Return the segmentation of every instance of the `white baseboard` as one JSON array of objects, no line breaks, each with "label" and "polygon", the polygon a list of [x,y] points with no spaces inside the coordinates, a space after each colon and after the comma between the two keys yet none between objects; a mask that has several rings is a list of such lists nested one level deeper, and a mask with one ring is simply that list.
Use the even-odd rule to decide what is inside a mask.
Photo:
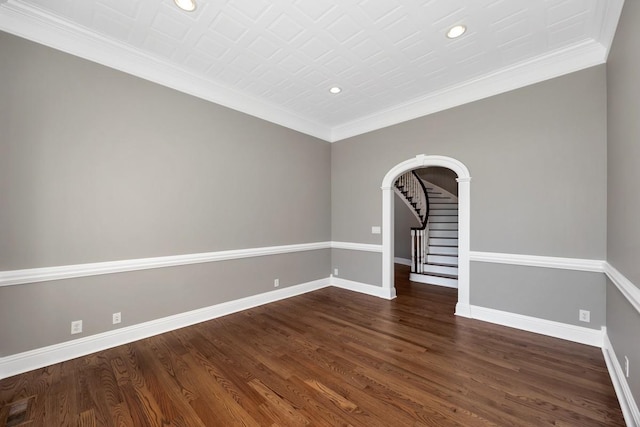
[{"label": "white baseboard", "polygon": [[607,333],[605,328],[603,339],[603,346],[602,350],[607,367],[627,426],[630,427],[640,427],[640,411],[632,394],[628,383]]},{"label": "white baseboard", "polygon": [[471,318],[471,312],[470,305],[466,304],[463,304],[459,302],[456,304],[455,315],[458,316],[469,318]]},{"label": "white baseboard", "polygon": [[412,265],[412,261],[410,259],[398,257],[394,257],[394,263],[403,265],[410,266]]},{"label": "white baseboard", "polygon": [[292,297],[330,286],[335,286],[341,288],[389,300],[396,298],[395,289],[385,289],[381,287],[334,277],[327,278],[276,290],[187,312],[78,339],[0,358],[0,379],[26,372],[128,343],[241,311],[265,304]]},{"label": "white baseboard", "polygon": [[0,358],[0,379],[15,375],[107,349],[209,320],[265,304],[299,295],[329,286],[329,278],[325,278],[256,295],[158,319],[74,340]]},{"label": "white baseboard", "polygon": [[602,348],[603,344],[603,331],[532,317],[478,306],[470,305],[469,310],[471,318],[514,328],[549,336],[596,347]]},{"label": "white baseboard", "polygon": [[330,277],[330,284],[333,286],[373,296],[390,300],[396,298],[395,289],[386,289],[382,287],[358,282],[336,277]]}]

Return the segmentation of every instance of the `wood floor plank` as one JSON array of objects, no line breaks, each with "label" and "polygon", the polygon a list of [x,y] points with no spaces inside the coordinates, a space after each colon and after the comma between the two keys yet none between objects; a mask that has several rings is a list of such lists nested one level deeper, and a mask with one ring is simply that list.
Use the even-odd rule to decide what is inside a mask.
[{"label": "wood floor plank", "polygon": [[32,427],[79,426],[112,427],[166,426],[187,427],[216,426],[472,426],[624,426],[624,421],[600,349],[455,316],[456,290],[410,282],[406,266],[396,266],[397,299],[389,301],[336,288],[326,288],[2,380],[0,384],[0,427],[4,427],[11,403],[30,398],[26,424]]}]

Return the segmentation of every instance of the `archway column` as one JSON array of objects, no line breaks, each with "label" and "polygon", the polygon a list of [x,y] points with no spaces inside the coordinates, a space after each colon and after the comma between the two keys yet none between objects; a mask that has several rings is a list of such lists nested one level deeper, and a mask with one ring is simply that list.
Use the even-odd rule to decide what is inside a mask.
[{"label": "archway column", "polygon": [[394,278],[394,257],[392,256],[394,252],[394,238],[393,234],[394,214],[394,207],[393,203],[394,191],[392,187],[386,188],[383,187],[383,204],[382,239],[383,243],[382,248],[382,276],[383,287],[388,293],[390,299],[396,298],[396,290],[393,282]]},{"label": "archway column", "polygon": [[459,251],[458,256],[458,263],[459,267],[458,274],[458,301],[455,314],[464,317],[471,317],[470,308],[470,242],[470,177],[455,179],[458,183],[458,219],[459,223],[458,236]]},{"label": "archway column", "polygon": [[411,170],[426,167],[443,167],[454,171],[458,177],[459,228],[458,233],[459,248],[458,259],[458,302],[456,306],[456,315],[470,317],[470,290],[469,286],[470,274],[470,262],[469,258],[470,246],[470,184],[471,178],[468,170],[465,165],[455,159],[443,156],[427,156],[423,154],[394,166],[385,176],[381,187],[382,193],[382,278],[383,289],[390,299],[395,298],[396,294],[394,283],[394,260],[393,256],[394,250],[394,182],[400,175]]}]

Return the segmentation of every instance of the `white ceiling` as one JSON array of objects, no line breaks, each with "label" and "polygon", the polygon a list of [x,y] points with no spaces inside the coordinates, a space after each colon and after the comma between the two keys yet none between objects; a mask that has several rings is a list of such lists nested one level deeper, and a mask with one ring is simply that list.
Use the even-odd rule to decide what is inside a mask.
[{"label": "white ceiling", "polygon": [[[172,0],[0,0],[0,29],[297,130],[331,142],[605,62],[624,0],[199,0],[197,11],[189,13],[179,10]],[[468,27],[467,33],[453,41],[444,36],[449,27],[462,23]],[[344,92],[334,96],[327,90],[337,84]]]}]

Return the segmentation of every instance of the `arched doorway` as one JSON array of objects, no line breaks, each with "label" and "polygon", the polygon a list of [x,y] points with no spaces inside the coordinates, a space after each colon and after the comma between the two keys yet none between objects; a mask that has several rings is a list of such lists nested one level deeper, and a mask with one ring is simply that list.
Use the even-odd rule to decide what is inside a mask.
[{"label": "arched doorway", "polygon": [[459,246],[458,302],[456,306],[456,315],[470,317],[469,302],[470,291],[469,283],[470,222],[470,185],[471,177],[467,168],[464,164],[457,160],[449,157],[433,155],[428,156],[423,154],[394,166],[385,176],[382,183],[382,278],[383,288],[391,298],[395,297],[394,276],[394,218],[394,182],[399,176],[408,171],[415,169],[435,166],[447,168],[455,172],[457,176],[459,208]]}]

